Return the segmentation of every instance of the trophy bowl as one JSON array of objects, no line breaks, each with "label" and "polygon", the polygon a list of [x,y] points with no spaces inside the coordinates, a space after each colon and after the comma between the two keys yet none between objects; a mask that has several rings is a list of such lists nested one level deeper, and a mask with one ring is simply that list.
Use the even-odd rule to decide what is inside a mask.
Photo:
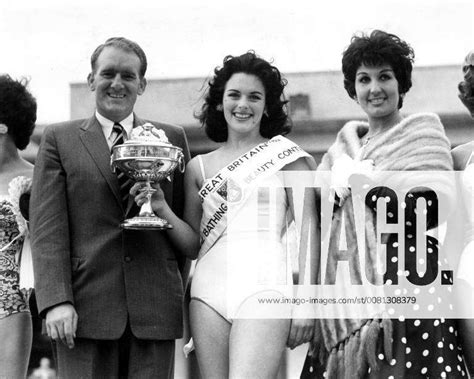
[{"label": "trophy bowl", "polygon": [[[184,173],[184,156],[181,148],[177,147],[166,141],[161,141],[151,138],[145,138],[150,137],[150,133],[156,134],[145,128],[149,133],[140,133],[140,139],[132,139],[114,147],[112,152],[111,161],[112,170],[120,169],[127,176],[136,181],[144,181],[146,184],[145,190],[147,199],[141,207],[139,215],[135,217],[125,220],[120,224],[123,229],[143,230],[151,229],[156,230],[163,230],[172,228],[172,225],[167,221],[155,215],[151,207],[151,196],[156,190],[151,187],[151,182],[158,182],[170,176],[177,167]],[[150,124],[151,128],[156,128],[154,125]]]}]

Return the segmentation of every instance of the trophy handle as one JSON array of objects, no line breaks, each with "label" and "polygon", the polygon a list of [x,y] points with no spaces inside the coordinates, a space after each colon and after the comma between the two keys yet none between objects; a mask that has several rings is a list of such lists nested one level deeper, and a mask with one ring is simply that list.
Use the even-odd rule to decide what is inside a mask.
[{"label": "trophy handle", "polygon": [[178,166],[181,173],[184,173],[185,170],[184,155],[182,152],[179,152],[178,161]]}]

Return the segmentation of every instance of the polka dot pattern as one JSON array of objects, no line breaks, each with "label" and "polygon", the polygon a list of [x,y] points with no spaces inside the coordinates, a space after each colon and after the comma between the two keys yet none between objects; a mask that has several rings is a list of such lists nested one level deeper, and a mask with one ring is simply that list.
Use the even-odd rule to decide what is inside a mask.
[{"label": "polka dot pattern", "polygon": [[[449,319],[408,319],[401,321],[397,319],[392,321],[393,325],[393,354],[390,362],[386,357],[381,343],[377,352],[378,370],[371,373],[367,372],[367,379],[412,378],[467,378],[467,374],[464,370],[464,362],[459,342],[455,335],[456,329],[454,321]],[[327,377],[325,371],[321,368],[317,357],[308,356],[307,361],[312,359],[313,364],[308,366],[305,362],[305,367],[300,378],[307,379],[319,379]]]},{"label": "polka dot pattern", "polygon": [[[380,337],[376,354],[378,369],[372,371],[368,369],[364,378],[370,379],[413,378],[466,378],[467,374],[464,368],[463,354],[458,339],[458,334],[454,320],[442,318],[425,319],[429,313],[435,314],[438,306],[449,307],[452,296],[452,286],[442,288],[431,286],[427,290],[429,299],[421,306],[417,304],[410,305],[410,308],[417,312],[421,316],[408,319],[402,316],[392,320],[393,330],[392,357],[388,358],[383,347],[383,336]],[[398,268],[391,276],[387,274],[384,278],[386,283],[393,283],[396,275],[405,276],[410,274],[406,267],[413,267],[417,265],[426,265],[435,251],[439,251],[439,247],[432,240],[428,241],[427,254],[410,254],[416,252],[412,235],[405,240],[405,247],[410,253],[405,256],[406,260],[412,260],[409,265],[405,265],[405,269]],[[301,379],[321,379],[326,370],[316,370],[309,375],[307,368],[307,361],[301,375]],[[396,289],[396,295],[416,295],[420,293],[418,288],[408,290],[404,287],[402,290]],[[395,263],[399,262],[396,256],[387,256],[388,260]],[[398,242],[390,240],[386,243],[398,248]],[[412,220],[404,220],[408,227],[412,225]],[[431,207],[434,202],[428,201],[427,206]],[[409,206],[403,202],[402,208]],[[444,267],[446,263],[437,262]],[[317,357],[311,358],[318,362]],[[427,296],[425,291],[423,296]]]}]

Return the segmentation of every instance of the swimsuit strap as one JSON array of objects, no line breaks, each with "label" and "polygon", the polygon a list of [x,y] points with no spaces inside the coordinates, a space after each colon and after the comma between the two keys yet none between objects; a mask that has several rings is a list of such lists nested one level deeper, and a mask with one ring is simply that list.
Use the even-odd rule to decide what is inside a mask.
[{"label": "swimsuit strap", "polygon": [[204,167],[202,157],[201,155],[197,155],[197,159],[199,163],[200,168],[203,181],[207,180],[206,179]]},{"label": "swimsuit strap", "polygon": [[470,166],[469,165],[474,163],[474,150],[470,155],[465,166],[466,169],[468,167],[466,166]]}]

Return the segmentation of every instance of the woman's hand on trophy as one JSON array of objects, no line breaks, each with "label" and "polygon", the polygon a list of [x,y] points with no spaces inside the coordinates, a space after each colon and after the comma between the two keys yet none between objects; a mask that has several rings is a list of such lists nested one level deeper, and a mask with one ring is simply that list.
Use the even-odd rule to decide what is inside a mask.
[{"label": "woman's hand on trophy", "polygon": [[130,192],[138,206],[142,206],[150,200],[150,206],[154,213],[159,215],[167,205],[165,199],[164,194],[158,182],[149,183],[142,181],[138,181],[131,187]]}]

